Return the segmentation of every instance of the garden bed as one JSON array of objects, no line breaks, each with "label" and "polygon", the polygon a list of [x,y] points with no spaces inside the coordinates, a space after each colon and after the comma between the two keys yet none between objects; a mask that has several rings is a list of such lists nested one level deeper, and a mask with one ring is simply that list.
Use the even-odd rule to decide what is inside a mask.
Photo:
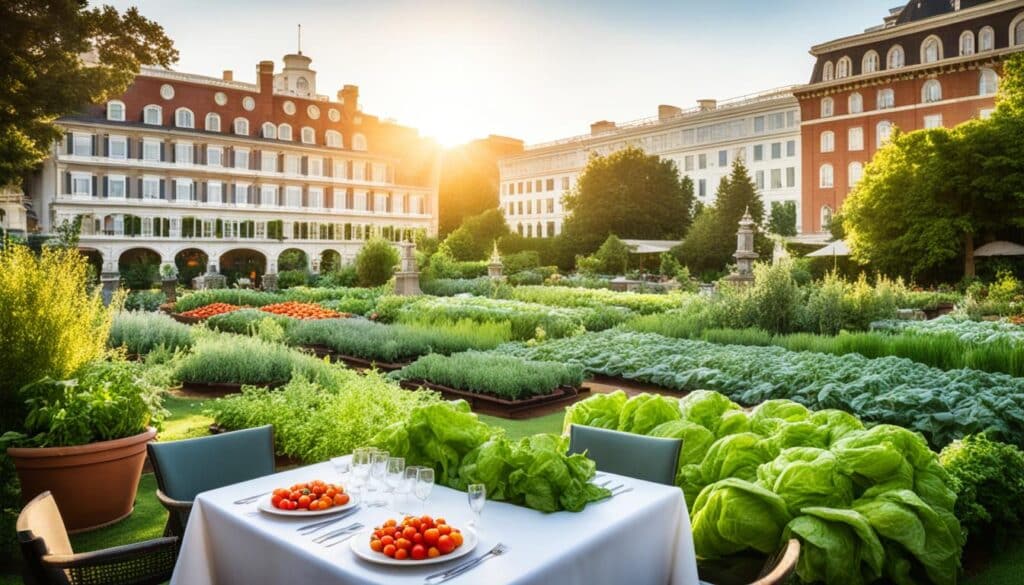
[{"label": "garden bed", "polygon": [[349,355],[339,353],[331,348],[323,345],[301,345],[298,349],[311,352],[319,358],[329,357],[334,361],[339,361],[351,368],[359,370],[363,370],[376,369],[383,372],[389,372],[399,370],[409,365],[412,361],[398,362],[387,362],[379,360],[371,360]]},{"label": "garden bed", "polygon": [[250,384],[230,383],[194,382],[183,382],[180,389],[185,393],[191,393],[203,396],[221,396],[240,393],[243,386],[253,386],[271,389],[277,388],[287,384],[287,381]]},{"label": "garden bed", "polygon": [[425,388],[439,392],[443,398],[450,400],[462,399],[469,403],[474,412],[512,419],[524,419],[548,413],[555,409],[570,405],[589,396],[591,388],[587,387],[560,386],[547,395],[541,395],[519,400],[511,400],[490,394],[453,388],[417,379],[399,381],[402,387],[411,390]]},{"label": "garden bed", "polygon": [[176,321],[185,324],[190,325],[194,325],[202,322],[205,319],[201,318],[188,316],[177,313],[170,313],[170,317]]}]

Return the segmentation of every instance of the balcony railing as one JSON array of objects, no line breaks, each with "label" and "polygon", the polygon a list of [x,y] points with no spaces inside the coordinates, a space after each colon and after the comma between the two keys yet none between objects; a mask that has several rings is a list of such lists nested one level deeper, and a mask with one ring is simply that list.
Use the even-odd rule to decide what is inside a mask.
[{"label": "balcony railing", "polygon": [[415,220],[431,219],[431,214],[425,213],[363,210],[343,208],[313,207],[300,207],[284,205],[271,205],[260,203],[222,202],[203,202],[194,200],[174,199],[164,199],[96,197],[82,194],[57,194],[56,198],[58,202],[70,202],[78,204],[90,204],[100,206],[125,206],[156,207],[175,209],[186,209],[220,211],[226,210],[255,211],[268,211],[292,213],[300,213],[306,215],[350,216],[370,218],[397,218]]}]

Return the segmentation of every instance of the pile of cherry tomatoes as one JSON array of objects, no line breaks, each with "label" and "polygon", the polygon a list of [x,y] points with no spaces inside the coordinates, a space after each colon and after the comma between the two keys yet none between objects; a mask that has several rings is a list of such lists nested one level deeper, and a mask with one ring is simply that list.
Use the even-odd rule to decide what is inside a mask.
[{"label": "pile of cherry tomatoes", "polygon": [[305,303],[290,301],[263,306],[260,310],[265,312],[301,320],[315,320],[322,319],[339,318],[343,316],[341,313],[310,303]]},{"label": "pile of cherry tomatoes", "polygon": [[347,505],[350,501],[350,497],[340,485],[324,483],[321,479],[306,483],[297,483],[288,488],[281,488],[274,490],[270,503],[275,507],[282,510],[306,510],[313,511],[326,510],[332,507]]},{"label": "pile of cherry tomatoes", "polygon": [[453,528],[442,518],[435,519],[425,515],[421,517],[406,516],[400,524],[394,519],[389,519],[381,526],[375,528],[370,538],[370,549],[397,560],[421,560],[450,554],[464,543],[464,537],[458,528]]},{"label": "pile of cherry tomatoes", "polygon": [[217,315],[236,311],[243,308],[232,304],[218,302],[207,305],[188,311],[181,313],[182,316],[204,319]]}]

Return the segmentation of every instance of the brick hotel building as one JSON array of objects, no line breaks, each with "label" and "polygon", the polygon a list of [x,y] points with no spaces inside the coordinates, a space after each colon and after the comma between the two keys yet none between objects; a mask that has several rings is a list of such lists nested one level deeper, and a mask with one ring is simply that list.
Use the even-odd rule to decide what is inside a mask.
[{"label": "brick hotel building", "polygon": [[255,84],[237,81],[229,70],[216,78],[145,67],[122,96],[58,121],[67,134],[37,174],[24,183],[40,231],[47,234],[66,219],[83,218],[80,244],[108,274],[117,272],[119,265],[143,255],[165,262],[209,263],[222,270],[275,273],[280,254],[290,248],[304,251],[314,272],[324,258],[349,263],[369,236],[378,235],[395,241],[411,238],[416,232],[437,233],[438,148],[414,131],[360,111],[357,86],[345,85],[334,100],[316,93],[316,73],[310,67],[311,59],[299,53],[284,56],[284,68],[276,73],[273,61],[259,62]]}]

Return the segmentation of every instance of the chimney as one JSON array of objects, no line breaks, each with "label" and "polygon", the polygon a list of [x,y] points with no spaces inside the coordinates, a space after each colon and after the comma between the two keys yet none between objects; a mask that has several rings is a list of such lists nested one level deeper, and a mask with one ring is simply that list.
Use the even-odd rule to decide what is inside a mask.
[{"label": "chimney", "polygon": [[224,70],[222,76],[223,81],[233,81],[233,71],[231,70]]},{"label": "chimney", "polygon": [[700,111],[705,112],[712,111],[717,108],[717,100],[713,99],[699,99],[698,102],[698,107]]},{"label": "chimney", "polygon": [[680,116],[682,112],[681,108],[675,106],[662,104],[658,106],[658,117],[659,121],[665,121]]},{"label": "chimney", "polygon": [[264,60],[259,62],[257,69],[257,84],[260,94],[265,95],[271,95],[273,91],[274,63],[269,60]]},{"label": "chimney", "polygon": [[591,124],[591,135],[597,135],[614,131],[616,128],[615,122],[603,120]]},{"label": "chimney", "polygon": [[359,91],[358,86],[345,84],[338,94],[338,99],[343,105],[343,110],[347,117],[353,116],[358,110],[358,99]]}]

